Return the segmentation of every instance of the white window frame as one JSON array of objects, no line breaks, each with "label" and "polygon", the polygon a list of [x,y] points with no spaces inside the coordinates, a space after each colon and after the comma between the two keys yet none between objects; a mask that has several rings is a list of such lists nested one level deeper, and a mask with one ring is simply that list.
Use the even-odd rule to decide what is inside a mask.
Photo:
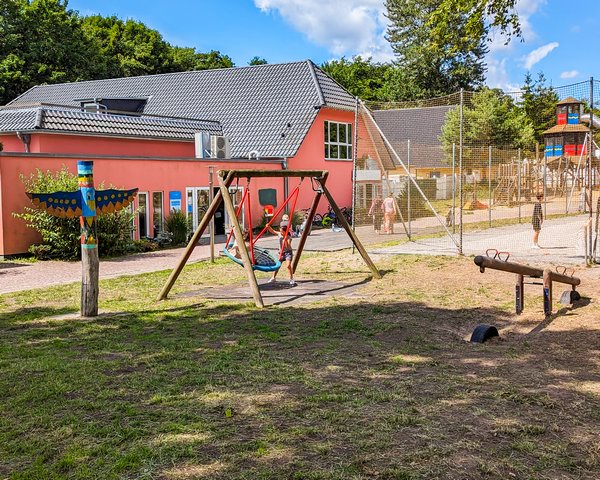
[{"label": "white window frame", "polygon": [[[324,152],[325,160],[352,161],[353,159],[353,145],[352,141],[353,129],[354,127],[352,123],[324,120]],[[340,138],[340,125],[345,125],[345,139]],[[332,128],[336,128],[336,135],[337,141],[331,141]],[[340,157],[343,148],[346,150],[346,157]],[[333,147],[337,153],[336,156],[331,156],[332,148]]]}]

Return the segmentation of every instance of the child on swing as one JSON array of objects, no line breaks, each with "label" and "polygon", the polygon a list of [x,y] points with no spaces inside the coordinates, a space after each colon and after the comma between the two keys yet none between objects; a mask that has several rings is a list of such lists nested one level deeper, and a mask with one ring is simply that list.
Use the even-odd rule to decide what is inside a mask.
[{"label": "child on swing", "polygon": [[[238,244],[236,239],[234,239],[234,241],[232,245],[228,250],[233,256],[240,259],[242,258],[240,248]],[[250,248],[248,244],[249,238],[249,231],[245,229],[242,233],[243,235],[243,239],[246,244],[247,249],[249,250],[249,247]]]},{"label": "child on swing", "polygon": [[[296,286],[297,284],[293,277],[292,261],[293,257],[292,239],[291,235],[292,231],[291,225],[289,223],[289,215],[284,214],[281,221],[279,231],[275,230],[269,226],[268,231],[276,236],[278,234],[281,254],[281,261],[286,261],[286,265],[289,273],[290,280],[289,282],[290,286]],[[273,283],[276,281],[276,277],[279,270],[274,270],[272,276],[267,283]]]}]

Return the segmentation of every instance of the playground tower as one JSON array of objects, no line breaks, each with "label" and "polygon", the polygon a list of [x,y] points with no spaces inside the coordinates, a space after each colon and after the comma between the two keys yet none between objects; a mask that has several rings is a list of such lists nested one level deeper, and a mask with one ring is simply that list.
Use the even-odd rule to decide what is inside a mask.
[{"label": "playground tower", "polygon": [[590,129],[580,121],[583,109],[583,103],[572,97],[568,97],[557,103],[556,112],[557,121],[556,125],[543,132],[545,144],[545,154],[548,164],[563,158],[580,156],[586,154],[586,145],[585,138]]}]

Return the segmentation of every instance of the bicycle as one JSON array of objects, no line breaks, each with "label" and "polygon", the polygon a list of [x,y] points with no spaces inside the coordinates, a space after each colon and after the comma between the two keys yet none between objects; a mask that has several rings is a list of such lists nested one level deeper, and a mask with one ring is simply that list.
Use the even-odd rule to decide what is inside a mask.
[{"label": "bicycle", "polygon": [[[337,228],[341,228],[339,221],[337,221],[336,215],[330,204],[328,207],[328,211],[323,215],[321,225],[325,228],[331,228],[335,227]],[[344,207],[340,209],[347,222],[350,224],[352,223],[352,209],[349,207]]]},{"label": "bicycle", "polygon": [[[318,227],[322,226],[322,225],[323,216],[319,213],[315,213],[313,217],[312,224],[314,226],[318,226]],[[304,208],[299,210],[306,216],[310,211],[310,208]]]}]

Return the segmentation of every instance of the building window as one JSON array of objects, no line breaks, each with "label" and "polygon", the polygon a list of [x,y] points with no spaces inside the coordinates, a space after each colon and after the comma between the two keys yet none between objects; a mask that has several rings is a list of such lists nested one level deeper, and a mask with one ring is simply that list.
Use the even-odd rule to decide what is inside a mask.
[{"label": "building window", "polygon": [[163,232],[164,227],[163,208],[163,192],[152,192],[153,206],[153,237],[157,237],[159,233]]},{"label": "building window", "polygon": [[353,156],[352,147],[352,124],[348,123],[344,123],[325,121],[324,124],[324,134],[325,156],[325,160],[352,160]]}]

